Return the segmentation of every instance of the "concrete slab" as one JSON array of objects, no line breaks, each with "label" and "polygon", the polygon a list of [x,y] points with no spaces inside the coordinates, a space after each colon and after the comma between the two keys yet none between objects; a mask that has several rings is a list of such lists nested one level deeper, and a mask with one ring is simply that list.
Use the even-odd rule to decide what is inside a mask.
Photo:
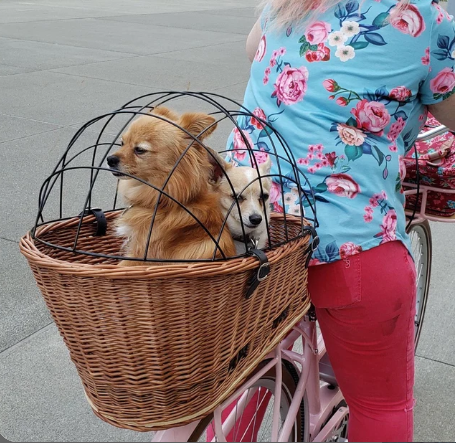
[{"label": "concrete slab", "polygon": [[209,91],[242,82],[248,74],[248,70],[239,69],[233,70],[224,65],[220,66],[214,63],[204,63],[200,61],[185,61],[154,56],[147,56],[128,59],[97,63],[55,70],[54,72],[64,73],[84,77],[108,80],[122,83],[147,86],[154,89],[175,90]]},{"label": "concrete slab", "polygon": [[0,114],[0,125],[1,129],[0,134],[0,143],[2,142],[14,140],[37,134],[51,131],[59,128],[59,126],[47,123],[21,118],[4,115]]},{"label": "concrete slab", "polygon": [[204,46],[221,43],[243,40],[244,36],[237,34],[172,28],[134,23],[124,23],[120,25],[117,21],[89,19],[23,23],[13,23],[3,24],[0,29],[0,37],[8,37],[23,40],[29,40],[52,43],[57,42],[61,44],[88,48],[124,52],[141,55],[147,55],[171,51]]},{"label": "concrete slab", "polygon": [[455,289],[455,257],[454,253],[455,235],[454,225],[441,223],[431,223],[433,249],[432,270],[430,292],[419,345],[417,355],[449,364],[454,365],[455,335]]},{"label": "concrete slab", "polygon": [[2,314],[2,320],[0,324],[0,352],[10,347],[49,324],[52,320],[34,280],[25,258],[19,253],[19,247],[17,243],[0,239],[0,273],[3,277],[1,286]]},{"label": "concrete slab", "polygon": [[138,0],[132,2],[101,0],[81,0],[69,3],[58,0],[36,0],[32,1],[1,0],[0,9],[6,23],[15,22],[23,22],[27,20],[36,21],[52,17],[52,19],[63,19],[93,17],[100,15],[119,15],[147,13],[160,13],[190,11],[221,10],[229,10],[238,15],[242,15],[246,9],[252,9],[257,5],[257,0],[226,0],[222,3],[218,0],[186,0],[184,4],[179,0]]},{"label": "concrete slab", "polygon": [[4,77],[0,77],[0,89],[2,93],[2,110],[9,115],[27,118],[57,125],[68,125],[84,122],[104,112],[116,109],[130,99],[148,92],[152,92],[152,87],[148,87],[115,83],[104,80],[76,77],[70,75],[43,71]]},{"label": "concrete slab", "polygon": [[414,441],[419,442],[437,442],[454,441],[455,437],[454,431],[455,427],[455,407],[453,394],[455,387],[454,379],[455,375],[454,366],[448,365],[417,357],[416,360],[416,366],[415,397],[416,401],[414,421],[415,421],[415,430]]},{"label": "concrete slab", "polygon": [[69,354],[54,324],[53,324],[13,347],[0,354],[0,390],[2,394],[2,407],[0,407],[0,434],[10,441],[33,442],[43,441],[54,442],[132,442],[151,441],[151,433],[140,433],[119,429],[103,422],[94,415],[85,398],[84,392],[75,368],[69,357]]},{"label": "concrete slab", "polygon": [[8,65],[6,64],[0,64],[0,76],[13,75],[15,74],[29,72],[33,69],[21,67]]},{"label": "concrete slab", "polygon": [[133,56],[132,54],[96,49],[86,48],[82,48],[56,43],[45,43],[41,42],[17,40],[8,38],[0,38],[0,63],[11,64],[23,70],[18,72],[26,72],[31,71],[57,68],[83,64],[129,57]]},{"label": "concrete slab", "polygon": [[[71,139],[76,132],[74,128],[63,128],[54,131],[23,138],[19,140],[0,144],[0,162],[3,166],[2,181],[2,187],[3,191],[0,195],[0,229],[1,237],[11,240],[16,241],[34,226],[37,213],[40,188],[44,181],[51,173]],[[80,213],[84,207],[85,199],[88,193],[90,185],[90,170],[76,170],[66,173],[64,177],[63,210],[63,217],[71,217]],[[93,205],[105,209],[112,209],[115,192],[116,181],[109,172],[102,172],[93,191]],[[58,181],[49,197],[44,214],[46,221],[53,220],[60,217],[59,211],[60,181]],[[92,132],[82,135],[74,149],[70,154],[90,146],[96,142],[97,133]],[[92,151],[88,151],[71,164],[77,166],[87,166],[91,164]],[[18,167],[26,158],[27,166]],[[112,141],[112,136],[106,136],[106,140]],[[100,154],[105,151],[100,150]]]},{"label": "concrete slab", "polygon": [[199,48],[189,49],[178,51],[172,51],[168,53],[160,54],[160,57],[174,59],[193,61],[199,61],[205,63],[212,63],[220,66],[224,66],[228,69],[232,70],[235,65],[237,70],[239,69],[246,73],[246,77],[243,80],[245,83],[249,72],[251,64],[247,57],[245,50],[245,41],[243,41],[233,42]]},{"label": "concrete slab", "polygon": [[243,16],[226,15],[222,14],[218,11],[214,14],[210,11],[200,11],[196,12],[190,12],[155,14],[150,14],[128,15],[108,17],[104,19],[122,22],[138,23],[150,25],[155,25],[185,29],[191,29],[204,31],[223,32],[227,33],[248,35],[252,27],[252,19],[253,15]]}]

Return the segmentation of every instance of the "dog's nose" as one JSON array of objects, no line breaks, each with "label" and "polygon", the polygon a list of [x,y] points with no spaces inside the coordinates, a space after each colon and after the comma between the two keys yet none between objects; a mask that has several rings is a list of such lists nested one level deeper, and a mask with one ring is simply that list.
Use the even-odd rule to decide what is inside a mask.
[{"label": "dog's nose", "polygon": [[120,160],[118,159],[120,158],[114,155],[112,155],[107,157],[107,162],[109,166],[113,168],[118,166]]},{"label": "dog's nose", "polygon": [[249,216],[249,220],[251,224],[256,226],[260,224],[262,220],[262,216],[258,214],[253,214]]}]

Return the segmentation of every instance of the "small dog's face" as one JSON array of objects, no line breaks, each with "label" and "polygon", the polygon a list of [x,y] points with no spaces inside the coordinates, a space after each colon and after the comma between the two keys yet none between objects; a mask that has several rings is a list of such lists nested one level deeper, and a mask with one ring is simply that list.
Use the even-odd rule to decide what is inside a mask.
[{"label": "small dog's face", "polygon": [[[133,121],[121,137],[121,148],[107,158],[107,162],[114,176],[127,181],[130,177],[122,174],[126,173],[145,181],[157,187],[161,187],[167,179],[170,173],[178,162],[179,158],[192,141],[191,137],[179,128],[168,122],[153,116],[157,115],[173,122],[185,129],[192,134],[196,136],[202,131],[210,127],[205,133],[198,137],[201,141],[216,129],[215,119],[209,115],[197,113],[187,113],[179,116],[172,111],[161,106],[154,109],[151,116],[144,115]],[[202,148],[194,142],[195,146],[191,147],[185,155],[183,160],[179,164],[178,168],[182,170],[191,163],[197,168]],[[204,151],[204,159],[208,156]]]},{"label": "small dog's face", "polygon": [[[269,157],[267,162],[260,165],[258,170],[248,167],[234,167],[230,164],[224,162],[223,166],[234,189],[234,194],[226,176],[222,175],[218,183],[218,187],[221,198],[221,202],[222,210],[225,215],[229,212],[229,216],[227,220],[228,227],[234,236],[242,236],[242,231],[241,220],[247,235],[255,231],[264,231],[266,227],[265,214],[265,208],[267,217],[269,219],[269,194],[271,186],[271,178],[261,178],[261,187],[258,175],[258,171],[261,177],[269,174],[271,165]],[[240,209],[240,214],[235,201],[237,197]]]}]

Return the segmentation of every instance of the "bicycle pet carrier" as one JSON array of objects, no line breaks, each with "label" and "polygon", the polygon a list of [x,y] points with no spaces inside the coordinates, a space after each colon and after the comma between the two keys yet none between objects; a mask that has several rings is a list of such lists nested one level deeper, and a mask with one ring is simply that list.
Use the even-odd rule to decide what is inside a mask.
[{"label": "bicycle pet carrier", "polygon": [[[403,182],[417,183],[417,164],[416,155],[418,155],[419,184],[436,188],[440,188],[446,191],[453,190],[453,192],[448,192],[428,191],[426,205],[426,214],[431,216],[450,217],[454,216],[455,212],[455,146],[454,137],[449,131],[430,140],[416,142],[416,153],[414,148],[410,150],[404,160],[406,168],[406,176]],[[421,208],[421,194],[416,204],[416,194],[407,195],[406,204],[406,209],[413,211],[416,206]],[[440,126],[437,121],[430,113],[426,125],[425,130]]]},{"label": "bicycle pet carrier", "polygon": [[[307,288],[307,263],[318,241],[314,228],[317,224],[313,194],[304,175],[300,172],[286,142],[270,123],[231,100],[216,94],[184,92],[165,92],[146,95],[133,100],[117,110],[92,119],[78,130],[51,174],[45,179],[40,191],[38,211],[34,228],[20,240],[20,249],[27,259],[48,307],[68,348],[81,380],[88,400],[97,416],[113,425],[138,431],[160,430],[189,423],[209,414],[240,385],[264,357],[282,340],[310,306]],[[218,125],[210,143],[213,148],[224,146],[233,128],[246,144],[239,152],[249,156],[254,172],[242,190],[235,190],[224,160],[229,153],[220,155],[206,145],[205,138]],[[306,217],[269,212],[265,183],[272,179],[277,192],[284,183],[296,193],[306,210]],[[209,200],[215,195],[216,182],[222,180],[229,189],[230,203],[215,229],[201,222],[208,214],[196,193],[204,190]],[[251,185],[261,189],[261,213],[246,221],[242,213],[243,196]],[[192,227],[191,235],[183,234],[172,241],[177,251],[158,247],[184,219]],[[233,214],[243,234],[234,238],[242,249],[229,258],[228,249],[233,250],[233,238],[227,236]],[[266,218],[265,245],[260,249],[249,228]],[[152,180],[146,180],[140,159],[161,158]],[[249,119],[260,129],[261,143],[239,127],[239,119]],[[189,249],[180,257],[179,249],[194,247],[193,237],[206,246],[206,257],[190,256]],[[278,173],[264,172],[265,151]],[[180,214],[174,221],[162,216],[168,207]],[[276,192],[277,205],[284,207],[283,193]],[[153,138],[154,142],[144,144],[138,135]],[[169,152],[180,148],[172,165]],[[187,140],[183,148],[175,140]],[[191,175],[187,168],[199,166]],[[190,186],[198,179],[200,188]],[[194,108],[204,113],[187,113]],[[144,205],[150,205],[140,218]]]}]

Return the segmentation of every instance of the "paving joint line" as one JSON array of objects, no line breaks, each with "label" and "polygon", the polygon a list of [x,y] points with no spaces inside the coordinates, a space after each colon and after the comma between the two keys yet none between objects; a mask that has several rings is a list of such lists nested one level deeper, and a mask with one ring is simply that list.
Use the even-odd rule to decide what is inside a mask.
[{"label": "paving joint line", "polygon": [[35,335],[41,333],[45,329],[49,327],[54,324],[55,324],[54,321],[50,321],[49,323],[38,329],[26,336],[21,339],[17,342],[6,348],[0,351],[0,356],[7,355],[11,352],[13,352],[16,347],[20,346],[23,342],[27,342],[28,341]]},{"label": "paving joint line", "polygon": [[450,363],[449,363],[439,360],[423,356],[416,354],[415,357],[421,358],[425,360],[427,360],[438,363],[448,366],[453,367],[454,369],[455,365]]},{"label": "paving joint line", "polygon": [[10,242],[17,244],[19,244],[19,241],[10,239],[3,237],[0,236],[0,240],[2,240]]}]

